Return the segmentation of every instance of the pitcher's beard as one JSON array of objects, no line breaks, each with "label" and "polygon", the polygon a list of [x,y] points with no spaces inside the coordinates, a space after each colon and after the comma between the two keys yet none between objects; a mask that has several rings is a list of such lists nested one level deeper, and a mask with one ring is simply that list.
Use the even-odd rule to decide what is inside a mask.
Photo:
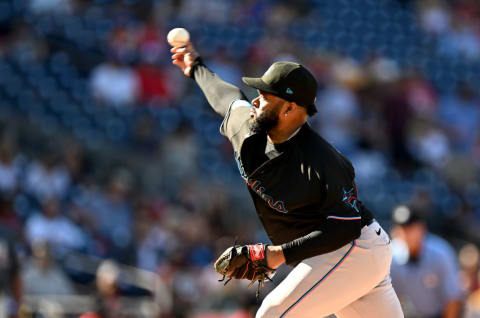
[{"label": "pitcher's beard", "polygon": [[278,125],[278,114],[275,112],[267,113],[269,112],[264,112],[259,116],[254,119],[250,128],[250,132],[253,134],[262,133],[267,133]]}]

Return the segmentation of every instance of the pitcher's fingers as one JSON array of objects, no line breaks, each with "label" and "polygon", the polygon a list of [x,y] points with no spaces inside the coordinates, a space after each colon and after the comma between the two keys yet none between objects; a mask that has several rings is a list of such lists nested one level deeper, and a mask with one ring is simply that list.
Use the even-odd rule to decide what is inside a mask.
[{"label": "pitcher's fingers", "polygon": [[178,47],[174,47],[170,50],[171,52],[172,53],[181,53],[186,51],[188,49],[184,46],[176,46]]},{"label": "pitcher's fingers", "polygon": [[185,55],[186,54],[180,53],[176,53],[172,55],[171,58],[174,59],[179,59],[183,60],[183,59]]},{"label": "pitcher's fingers", "polygon": [[184,62],[180,60],[174,60],[173,59],[172,64],[179,66],[183,66]]}]

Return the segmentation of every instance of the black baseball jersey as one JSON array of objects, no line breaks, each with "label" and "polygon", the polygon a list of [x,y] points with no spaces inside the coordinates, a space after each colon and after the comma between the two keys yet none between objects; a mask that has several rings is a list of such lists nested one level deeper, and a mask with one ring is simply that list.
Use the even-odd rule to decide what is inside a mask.
[{"label": "black baseball jersey", "polygon": [[[250,117],[250,105],[236,87],[220,80],[217,76],[202,65],[195,68],[195,79],[204,92],[213,108],[225,117],[220,130],[232,143],[235,157],[241,174],[245,181],[253,200],[259,217],[271,241],[276,245],[281,244],[288,264],[294,264],[306,258],[335,250],[359,237],[362,227],[373,220],[373,214],[357,199],[357,191],[354,181],[354,169],[349,160],[309,127],[308,123],[304,124],[295,135],[282,144],[273,145],[275,154],[271,157],[272,147],[268,147],[266,134],[252,134],[250,128],[252,121]],[[228,99],[236,95],[238,100],[227,103]]]}]

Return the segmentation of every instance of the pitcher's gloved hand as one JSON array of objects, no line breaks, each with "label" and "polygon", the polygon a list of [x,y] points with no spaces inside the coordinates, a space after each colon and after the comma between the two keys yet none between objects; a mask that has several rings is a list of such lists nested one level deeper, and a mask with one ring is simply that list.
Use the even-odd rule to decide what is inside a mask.
[{"label": "pitcher's gloved hand", "polygon": [[256,244],[254,245],[235,245],[225,250],[215,263],[214,267],[216,271],[225,277],[221,281],[226,277],[230,278],[226,282],[226,283],[232,279],[246,279],[251,281],[250,286],[257,280],[259,283],[259,287],[263,287],[264,282],[267,278],[270,281],[276,271],[266,265],[266,249],[267,245],[263,244]]}]

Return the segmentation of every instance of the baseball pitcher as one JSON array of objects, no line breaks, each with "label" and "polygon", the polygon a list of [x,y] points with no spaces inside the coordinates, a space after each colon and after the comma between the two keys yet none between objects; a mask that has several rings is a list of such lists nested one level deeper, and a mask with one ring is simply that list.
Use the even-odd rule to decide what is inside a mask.
[{"label": "baseball pitcher", "polygon": [[375,220],[373,214],[359,200],[354,178],[354,169],[350,161],[310,128],[306,119],[316,113],[315,100],[317,92],[317,82],[310,72],[300,64],[288,62],[275,62],[260,78],[244,77],[243,83],[258,90],[258,96],[250,103],[240,89],[224,81],[207,68],[190,42],[186,45],[172,48],[172,60],[186,75],[196,81],[213,109],[224,118],[219,131],[231,141],[239,169],[253,200],[258,215],[273,245],[257,244],[230,247],[215,262],[215,269],[227,279],[245,279],[261,283],[272,276],[276,268],[285,262],[295,268],[264,300],[255,317],[319,318],[333,314],[340,318],[393,318],[404,317],[400,305],[390,280],[391,249],[389,236]]}]

